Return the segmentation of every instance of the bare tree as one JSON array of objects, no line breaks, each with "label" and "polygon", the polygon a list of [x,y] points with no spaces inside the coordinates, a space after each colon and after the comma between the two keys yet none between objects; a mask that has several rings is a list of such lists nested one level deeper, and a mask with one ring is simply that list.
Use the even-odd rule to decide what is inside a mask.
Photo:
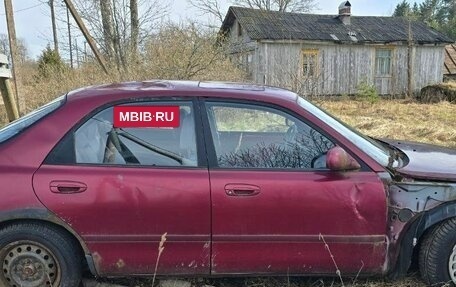
[{"label": "bare tree", "polygon": [[[22,64],[26,62],[30,59],[28,50],[27,48],[24,40],[18,37],[17,42],[17,58],[18,64]],[[8,36],[5,34],[0,34],[0,53],[7,55],[8,59],[11,64],[11,59],[9,41]]]},{"label": "bare tree", "polygon": [[284,12],[290,12],[305,13],[310,12],[316,8],[317,4],[315,0],[274,0],[273,3],[273,8],[275,5],[275,10],[281,11]]},{"label": "bare tree", "polygon": [[316,6],[316,0],[235,0],[234,4],[246,7],[264,10],[271,10],[285,12],[299,12],[303,13],[312,11]]},{"label": "bare tree", "polygon": [[[233,0],[232,4],[239,6],[257,9],[272,11],[290,12],[303,13],[309,12],[317,7],[317,0]],[[213,15],[221,25],[222,22],[226,13],[222,8],[222,4],[221,0],[188,0],[189,4],[197,9],[204,14]]]},{"label": "bare tree", "polygon": [[130,0],[130,6],[131,36],[131,52],[134,58],[136,55],[138,51],[138,44],[139,26],[138,5],[138,1],[136,0]]},{"label": "bare tree", "polygon": [[154,37],[149,38],[149,41],[145,48],[146,52],[144,56],[143,66],[144,70],[143,75],[152,74],[157,78],[168,79],[203,80],[217,80],[234,81],[243,79],[244,74],[233,65],[226,56],[224,47],[214,44],[218,35],[211,30],[202,29],[201,26],[193,23],[187,24],[179,24],[169,23],[161,27],[160,32]]},{"label": "bare tree", "polygon": [[100,10],[103,30],[103,34],[105,49],[106,53],[110,59],[115,55],[114,40],[114,29],[113,20],[112,1],[100,0]]},{"label": "bare tree", "polygon": [[204,14],[207,14],[215,17],[216,20],[220,23],[222,23],[224,18],[224,14],[222,11],[221,7],[221,3],[217,0],[189,0],[189,4],[197,9]]},{"label": "bare tree", "polygon": [[[133,65],[136,61],[134,60],[144,47],[147,38],[157,33],[159,24],[162,20],[169,12],[169,0],[73,0],[74,4],[76,8],[96,43],[109,60],[109,64],[113,65],[121,72],[126,71],[131,61]],[[56,9],[64,9],[61,5]]]},{"label": "bare tree", "polygon": [[53,35],[54,47],[54,49],[58,54],[59,52],[58,42],[57,29],[55,16],[54,1],[55,0],[49,0],[49,4],[51,12],[51,19]]},{"label": "bare tree", "polygon": [[9,58],[9,43],[8,36],[5,34],[0,34],[0,53],[7,55]]}]

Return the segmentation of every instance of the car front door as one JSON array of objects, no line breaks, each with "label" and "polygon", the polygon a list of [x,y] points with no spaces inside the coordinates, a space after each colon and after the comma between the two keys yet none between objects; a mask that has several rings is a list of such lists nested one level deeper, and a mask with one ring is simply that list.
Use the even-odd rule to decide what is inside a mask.
[{"label": "car front door", "polygon": [[206,130],[210,131],[213,145],[209,145],[212,210],[212,274],[268,273],[273,274],[335,274],[337,267],[343,274],[376,273],[383,271],[386,253],[386,196],[384,186],[376,174],[363,164],[361,170],[349,172],[335,172],[326,168],[325,153],[337,143],[299,116],[276,106],[254,104],[246,102],[206,100],[204,105]]},{"label": "car front door", "polygon": [[54,149],[34,176],[33,185],[37,196],[47,207],[70,225],[84,240],[94,259],[98,273],[102,275],[148,274],[209,274],[210,262],[210,199],[208,174],[201,137],[201,125],[192,101],[160,100],[133,104],[149,107],[179,106],[180,123],[178,128],[113,128],[113,106],[107,107],[93,114],[83,123],[74,128]]}]

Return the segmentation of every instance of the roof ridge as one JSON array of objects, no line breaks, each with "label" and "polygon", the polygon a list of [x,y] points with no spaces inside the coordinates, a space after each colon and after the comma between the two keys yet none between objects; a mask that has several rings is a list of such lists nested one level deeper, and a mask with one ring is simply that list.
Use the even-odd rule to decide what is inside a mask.
[{"label": "roof ridge", "polygon": [[[341,15],[337,14],[329,14],[311,13],[291,12],[287,11],[267,10],[263,9],[247,7],[232,5],[228,9],[234,8],[232,9],[241,9],[253,11],[260,11],[264,13],[269,13],[274,14],[272,13],[283,14],[303,15],[316,16],[340,17],[339,16]],[[378,15],[353,15],[353,13],[350,17],[358,18],[360,17],[364,17],[369,18],[367,17],[378,18],[396,18],[401,19],[401,18],[405,19],[405,17],[390,16]],[[421,22],[416,20],[412,20],[412,22],[414,22],[423,23]]]},{"label": "roof ridge", "polygon": [[[408,21],[403,17],[381,16],[351,16],[352,20],[350,25],[346,25],[338,19],[338,15],[301,13],[263,10],[245,7],[231,6],[221,28],[221,34],[229,31],[237,18],[242,27],[251,40],[305,40],[335,42],[372,43],[382,43],[401,42],[408,41]],[[412,28],[416,43],[451,43],[454,41],[440,32],[419,21],[412,21]],[[351,31],[356,32],[358,35],[353,36]]]}]

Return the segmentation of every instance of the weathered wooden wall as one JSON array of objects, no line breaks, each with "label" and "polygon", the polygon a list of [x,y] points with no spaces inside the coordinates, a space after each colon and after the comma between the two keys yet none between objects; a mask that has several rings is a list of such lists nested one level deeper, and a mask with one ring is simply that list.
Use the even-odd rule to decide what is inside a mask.
[{"label": "weathered wooden wall", "polygon": [[[293,88],[303,93],[317,95],[356,94],[359,85],[363,82],[374,84],[380,94],[404,94],[407,90],[407,45],[350,45],[331,43],[305,43],[289,41],[274,42],[270,41],[259,41],[253,59],[253,80],[258,83]],[[441,82],[443,78],[444,46],[415,46],[413,50],[414,90],[418,91],[425,86]],[[376,48],[393,48],[393,58],[392,73],[390,77],[375,77],[375,55]],[[312,78],[304,78],[300,73],[302,64],[301,53],[303,49],[318,49],[318,69],[317,76]]]}]

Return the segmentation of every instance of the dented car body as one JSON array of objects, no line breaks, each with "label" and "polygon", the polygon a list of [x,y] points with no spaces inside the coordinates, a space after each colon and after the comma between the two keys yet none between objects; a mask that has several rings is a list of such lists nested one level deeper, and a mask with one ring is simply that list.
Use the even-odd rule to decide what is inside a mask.
[{"label": "dented car body", "polygon": [[[415,252],[420,253],[420,264],[424,279],[430,284],[456,281],[456,235],[445,231],[456,216],[456,150],[423,144],[365,137],[289,91],[253,85],[165,81],[149,81],[91,87],[71,92],[23,119],[0,130],[0,183],[3,195],[0,205],[0,258],[4,263],[0,281],[7,286],[78,286],[82,267],[86,266],[95,276],[166,275],[198,276],[277,275],[335,275],[333,256],[342,275],[386,275],[399,278],[407,273]],[[119,127],[114,124],[115,107],[179,107],[178,126],[157,128]],[[436,266],[443,271],[432,272]]]}]

